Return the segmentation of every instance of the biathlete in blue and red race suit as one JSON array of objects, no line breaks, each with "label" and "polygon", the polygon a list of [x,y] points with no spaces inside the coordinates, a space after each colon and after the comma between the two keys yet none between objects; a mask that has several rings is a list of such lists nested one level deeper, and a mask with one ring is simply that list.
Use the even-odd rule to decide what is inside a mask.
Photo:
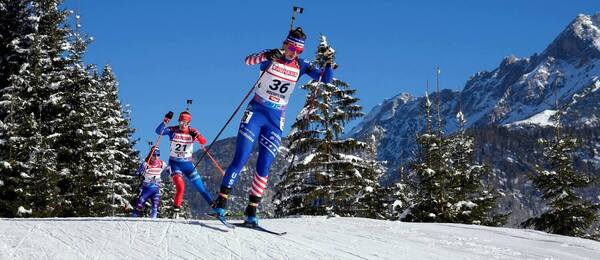
[{"label": "biathlete in blue and red race suit", "polygon": [[160,190],[161,174],[167,167],[167,163],[161,160],[160,159],[160,152],[158,148],[154,148],[143,163],[140,166],[136,172],[136,175],[143,176],[143,181],[135,208],[132,214],[132,217],[138,217],[144,206],[144,204],[148,199],[152,199],[152,206],[150,214],[150,218],[157,218],[158,208],[160,201]]},{"label": "biathlete in blue and red race suit", "polygon": [[264,72],[255,86],[255,94],[248,106],[242,119],[237,137],[236,150],[233,161],[227,169],[222,181],[220,190],[213,206],[213,211],[220,216],[224,216],[228,196],[239,177],[240,171],[246,163],[251,153],[253,145],[258,140],[259,147],[256,171],[249,196],[249,203],[245,211],[246,223],[257,224],[256,209],[266,187],[270,167],[278,152],[281,141],[285,118],[284,113],[292,93],[300,76],[307,74],[313,79],[327,83],[331,81],[333,71],[330,64],[320,69],[307,61],[297,57],[304,49],[304,44],[306,36],[300,27],[290,31],[283,45],[283,52],[279,49],[268,50],[248,56],[245,60],[246,65],[253,65],[260,64],[260,70]]},{"label": "biathlete in blue and red race suit", "polygon": [[199,133],[197,129],[190,127],[190,123],[192,118],[191,114],[187,111],[180,113],[178,126],[166,126],[172,117],[174,112],[169,111],[165,116],[164,120],[156,129],[156,133],[169,136],[170,142],[170,150],[169,165],[171,169],[171,175],[176,188],[176,193],[174,199],[174,205],[175,217],[177,219],[183,200],[185,184],[182,175],[185,175],[188,179],[207,202],[210,205],[213,201],[210,194],[206,189],[202,180],[195,168],[192,159],[194,142],[198,142],[202,146],[206,143],[206,139]]}]

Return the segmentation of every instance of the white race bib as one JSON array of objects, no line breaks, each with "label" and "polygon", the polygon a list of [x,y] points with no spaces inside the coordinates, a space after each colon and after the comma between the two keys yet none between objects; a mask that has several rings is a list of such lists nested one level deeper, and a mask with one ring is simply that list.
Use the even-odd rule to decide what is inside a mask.
[{"label": "white race bib", "polygon": [[193,149],[193,139],[191,135],[187,134],[179,133],[175,133],[175,134],[171,142],[170,151],[170,157],[185,159],[189,159],[192,157]]},{"label": "white race bib", "polygon": [[163,169],[162,165],[163,167],[164,162],[160,161],[157,165],[150,165],[146,163],[146,170],[144,174],[144,182],[160,183],[160,175]]},{"label": "white race bib", "polygon": [[287,65],[274,61],[257,84],[255,88],[255,93],[262,98],[279,106],[286,106],[294,89],[300,73],[297,63],[293,63],[297,66]]}]

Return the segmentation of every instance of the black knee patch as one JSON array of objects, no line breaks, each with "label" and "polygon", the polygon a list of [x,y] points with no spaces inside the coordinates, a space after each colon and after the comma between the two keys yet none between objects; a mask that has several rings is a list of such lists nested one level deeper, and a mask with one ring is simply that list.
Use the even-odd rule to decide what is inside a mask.
[{"label": "black knee patch", "polygon": [[261,197],[256,196],[254,195],[250,195],[249,198],[249,202],[252,203],[259,203],[261,201]]},{"label": "black knee patch", "polygon": [[247,207],[246,206],[245,215],[251,217],[252,217],[256,216],[257,208],[259,201],[260,203],[261,197],[256,196],[254,195],[250,195],[249,198],[249,203]]},{"label": "black knee patch", "polygon": [[214,208],[225,208],[227,203],[228,194],[230,193],[231,189],[224,186],[221,186],[220,191],[215,200],[212,204],[211,206]]}]

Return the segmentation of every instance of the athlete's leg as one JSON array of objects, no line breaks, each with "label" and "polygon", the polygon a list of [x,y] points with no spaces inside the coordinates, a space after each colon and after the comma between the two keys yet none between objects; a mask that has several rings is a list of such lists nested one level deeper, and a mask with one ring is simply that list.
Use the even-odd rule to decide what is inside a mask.
[{"label": "athlete's leg", "polygon": [[231,189],[239,177],[239,173],[246,163],[252,151],[253,145],[258,137],[261,126],[263,123],[264,116],[262,115],[247,109],[240,125],[236,142],[236,149],[234,157],[223,178],[222,185],[220,185]]},{"label": "athlete's leg", "polygon": [[267,182],[271,165],[276,158],[281,142],[281,131],[279,127],[275,127],[271,125],[266,125],[262,127],[259,139],[259,153],[257,163],[257,172],[254,176],[249,196],[249,203],[245,211],[245,215],[247,216],[247,222],[256,223],[256,213],[258,205],[267,186]]},{"label": "athlete's leg", "polygon": [[207,202],[209,205],[213,202],[212,198],[209,193],[206,189],[202,180],[200,176],[194,167],[194,166],[191,162],[187,162],[181,165],[182,169],[191,183]]},{"label": "athlete's leg", "polygon": [[176,192],[174,196],[174,202],[173,200],[175,212],[179,210],[183,202],[184,193],[185,189],[185,183],[182,176],[181,162],[172,161],[172,159],[169,163],[169,164],[171,168],[171,173],[172,179],[176,189]]},{"label": "athlete's leg", "polygon": [[150,215],[150,218],[156,218],[157,216],[158,208],[160,204],[160,188],[157,186],[156,186],[154,194],[152,196],[152,207]]},{"label": "athlete's leg", "polygon": [[145,202],[152,194],[152,190],[150,185],[146,183],[144,183],[140,189],[140,194],[139,196],[133,214],[131,215],[135,217],[139,216],[140,212],[143,210]]},{"label": "athlete's leg", "polygon": [[214,212],[220,215],[223,215],[228,195],[239,177],[239,173],[246,163],[252,151],[254,143],[258,137],[262,125],[265,121],[265,117],[259,112],[255,112],[251,105],[249,105],[242,119],[240,125],[236,142],[236,151],[234,157],[223,178],[221,186],[217,198],[213,204]]}]

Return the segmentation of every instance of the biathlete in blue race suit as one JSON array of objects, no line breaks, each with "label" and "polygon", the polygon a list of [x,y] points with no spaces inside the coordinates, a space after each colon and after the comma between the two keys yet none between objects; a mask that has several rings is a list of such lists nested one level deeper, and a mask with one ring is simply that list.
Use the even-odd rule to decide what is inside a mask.
[{"label": "biathlete in blue race suit", "polygon": [[330,64],[326,65],[323,72],[308,61],[302,60],[298,56],[304,49],[304,43],[306,36],[300,27],[290,31],[283,45],[283,52],[278,49],[269,50],[248,56],[245,60],[246,65],[253,65],[260,64],[260,70],[264,72],[255,86],[255,94],[244,113],[237,137],[236,150],[233,161],[227,169],[222,181],[220,190],[213,206],[213,210],[216,214],[224,216],[228,196],[239,177],[240,171],[246,163],[251,153],[253,145],[258,140],[259,148],[256,170],[249,196],[249,203],[245,211],[246,223],[257,224],[256,209],[266,187],[270,167],[279,150],[284,126],[284,112],[299,77],[307,73],[312,79],[327,83],[331,81],[333,71]]},{"label": "biathlete in blue race suit", "polygon": [[167,167],[167,163],[161,160],[160,159],[160,152],[158,148],[154,148],[151,154],[147,155],[146,159],[140,166],[135,174],[141,177],[143,173],[143,181],[135,208],[132,214],[132,217],[138,217],[143,209],[147,199],[152,199],[152,206],[150,214],[150,218],[157,218],[158,208],[160,201],[160,190],[161,174]]},{"label": "biathlete in blue race suit", "polygon": [[196,129],[189,126],[191,119],[191,114],[187,111],[180,113],[178,126],[166,126],[172,117],[174,112],[169,111],[165,116],[164,120],[156,129],[156,133],[169,136],[170,142],[170,150],[169,165],[171,169],[171,175],[176,188],[176,193],[174,199],[174,205],[175,217],[177,219],[183,200],[185,186],[182,175],[185,175],[188,179],[207,202],[209,205],[213,202],[212,197],[206,189],[202,180],[195,168],[192,162],[193,146],[196,141],[202,146],[206,143],[206,139]]}]

